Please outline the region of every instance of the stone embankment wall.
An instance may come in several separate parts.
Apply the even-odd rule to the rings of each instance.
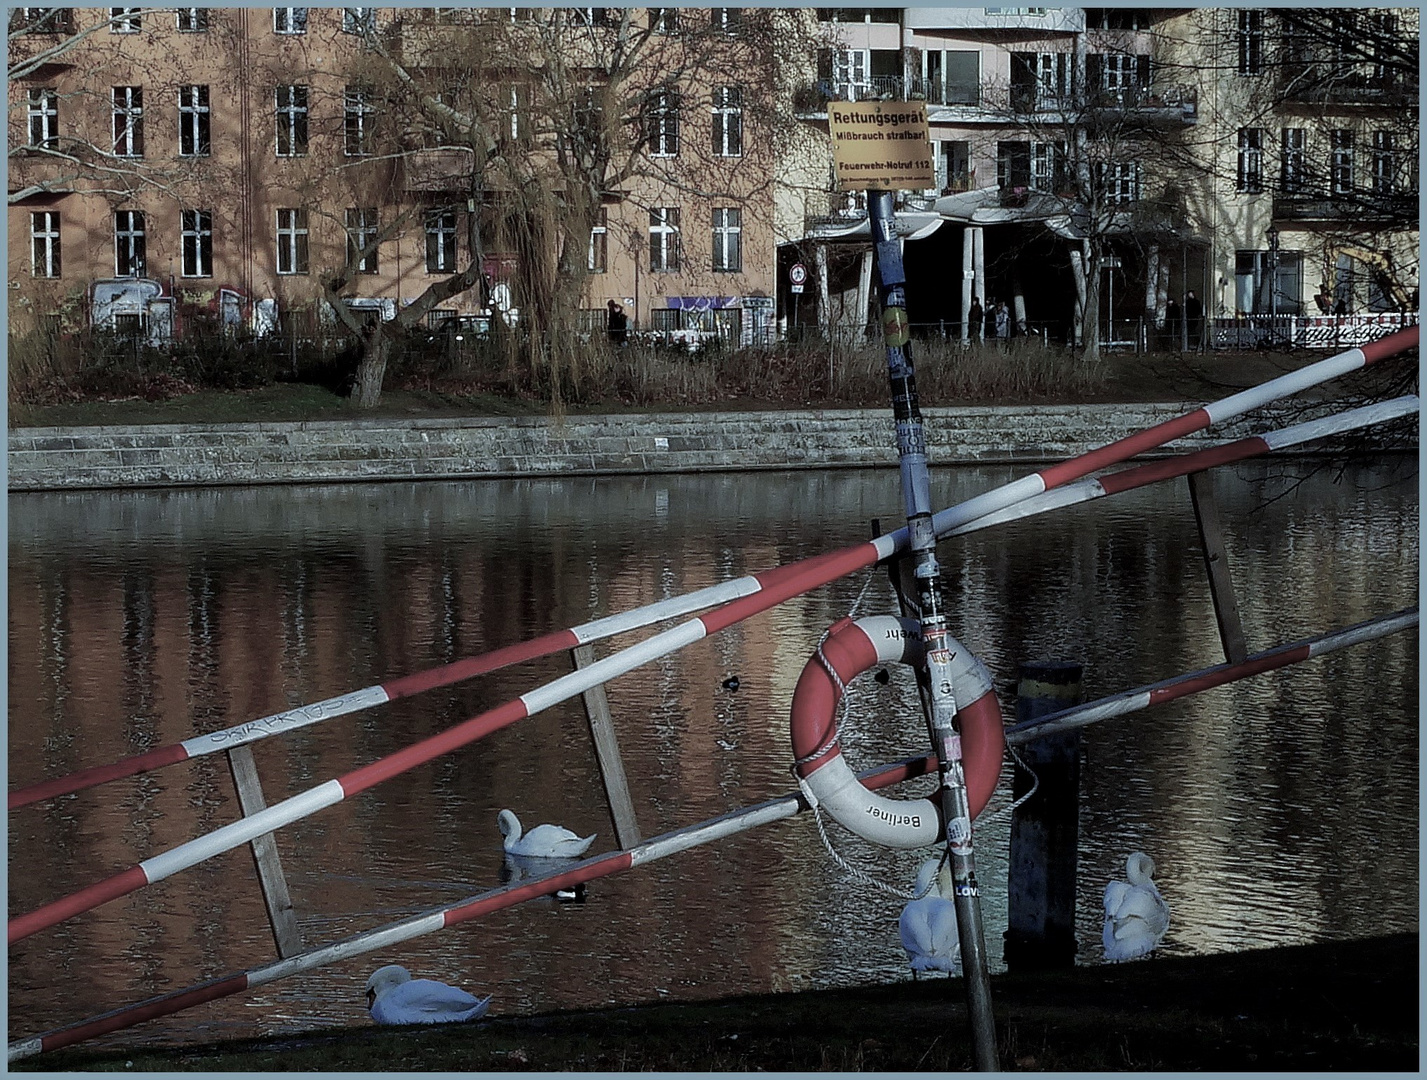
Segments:
[[[310,422],[11,429],[8,444],[8,486],[11,491],[74,489],[559,476],[770,469],[895,466],[897,457],[890,409],[654,414],[514,418],[364,419]],[[1192,406],[1160,404],[929,409],[924,414],[932,464],[1046,462],[1074,456],[1184,412]],[[1251,426],[1229,425],[1171,443],[1168,452],[1184,452],[1276,425],[1261,412]]]

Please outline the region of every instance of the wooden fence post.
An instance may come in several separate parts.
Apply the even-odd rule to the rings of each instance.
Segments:
[[[251,840],[250,845],[279,958],[286,958],[303,951],[303,946],[288,888],[281,866],[273,834],[268,833]],[[266,807],[255,762],[250,745],[240,745],[226,752],[243,816],[251,816]]]
[[[1212,476],[1207,470],[1189,474],[1188,481],[1202,545],[1216,619],[1225,655],[1230,663],[1242,663],[1248,656],[1241,620],[1222,538],[1222,533],[1216,500],[1213,495]]]
[[[1075,916],[1078,832],[1079,760],[1080,732],[1072,731],[1036,739],[1020,748],[1019,754],[1040,782],[1036,794],[1013,812],[1011,828],[1008,875],[1008,929],[1005,936],[1004,960],[1011,971],[1072,967],[1076,953]],[[1080,701],[1082,665],[1076,662],[1031,662],[1020,665],[1016,714],[1018,723],[1069,707]],[[1012,794],[1016,800],[1029,791],[1035,781],[1020,767],[1015,770]]]
[[[585,692],[583,700],[595,753],[608,801],[617,841],[622,850],[627,850],[639,844],[642,839],[635,813],[604,687],[601,683]],[[594,662],[593,647],[587,644],[571,650],[572,661],[577,670]]]

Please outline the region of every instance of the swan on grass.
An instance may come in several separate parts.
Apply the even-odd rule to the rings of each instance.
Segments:
[[[953,972],[959,964],[960,952],[958,927],[953,898],[953,889],[950,869],[939,858],[929,858],[922,863],[917,875],[915,889],[917,897],[906,904],[899,919],[900,938],[914,976],[920,971],[935,970]]]
[[[478,999],[465,991],[438,981],[426,979],[413,979],[405,967],[393,964],[377,969],[368,980],[365,991],[371,1015],[378,1024],[389,1025],[452,1023],[477,1019],[487,1012],[491,998]]]
[[[538,825],[524,833],[520,821],[513,811],[505,809],[498,814],[498,825],[503,837],[504,851],[514,855],[545,858],[571,858],[583,855],[592,844],[597,834],[582,838],[565,827],[549,824]]]
[[[1169,907],[1153,881],[1155,865],[1150,856],[1136,851],[1128,857],[1126,865],[1126,881],[1111,881],[1105,888],[1103,902],[1105,914],[1102,937],[1106,959],[1112,961],[1128,960],[1146,955],[1158,946],[1165,936],[1169,922]]]

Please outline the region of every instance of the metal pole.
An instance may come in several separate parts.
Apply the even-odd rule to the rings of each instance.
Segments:
[[[975,1065],[978,1071],[999,1071],[999,1065],[972,839],[971,819],[951,686],[948,620],[942,610],[925,440],[910,352],[903,263],[894,225],[893,197],[891,191],[868,190],[869,217],[880,276],[884,336],[899,455],[901,480],[910,536],[910,555],[930,687],[929,724],[940,770],[940,794],[946,825],[946,843],[951,864]]]

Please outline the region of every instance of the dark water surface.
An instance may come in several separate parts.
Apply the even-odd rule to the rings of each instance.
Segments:
[[[15,788],[865,539],[870,519],[901,520],[896,472],[871,471],[10,496],[9,771]],[[1185,955],[1418,929],[1418,657],[1412,631],[1090,728],[1083,739],[1079,962],[1100,963],[1099,892],[1135,848],[1151,853],[1173,914],[1165,951]],[[494,996],[493,1014],[907,979],[895,925],[901,901],[850,880],[828,857],[808,814],[593,883],[583,906],[540,901],[110,1036],[108,1043],[191,1041],[368,1021],[361,990],[369,972],[387,961]],[[941,548],[954,631],[1008,685],[1020,659],[1075,658],[1086,663],[1086,697],[1100,696],[1222,661],[1188,491],[1181,480],[946,542]],[[500,884],[498,810],[599,834],[596,852],[615,845],[578,700],[545,712],[280,831],[277,841],[306,944],[324,943]],[[609,684],[609,695],[645,837],[790,791],[788,709],[794,683],[824,628],[859,602],[858,615],[895,610],[884,574],[867,572],[791,602]],[[1310,472],[1306,465],[1219,470],[1215,485],[1250,652],[1349,624],[1417,602],[1418,481],[1412,460]],[[274,959],[251,856],[239,848],[10,948],[11,1040]],[[9,914],[24,913],[233,820],[239,811],[225,760],[217,754],[11,813]],[[569,671],[562,655],[254,744],[268,803],[327,781]],[[926,749],[913,686],[900,672],[889,686],[859,681],[843,740],[855,768]],[[976,833],[988,952],[999,969],[1005,914],[1008,773]],[[923,853],[878,851],[830,824],[838,852],[886,881],[907,888]],[[1019,475],[991,468],[937,470],[934,502],[944,507]]]

